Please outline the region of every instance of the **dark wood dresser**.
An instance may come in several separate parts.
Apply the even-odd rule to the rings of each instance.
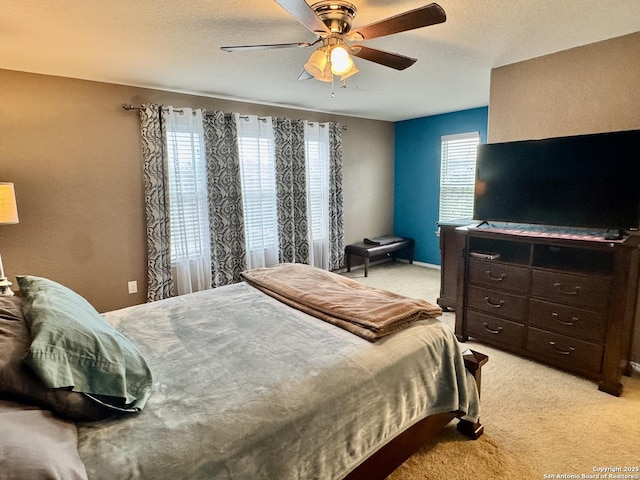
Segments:
[[[458,272],[462,263],[465,238],[465,232],[457,230],[458,227],[467,226],[473,223],[473,220],[466,219],[443,222],[438,223],[439,231],[439,242],[441,257],[441,272],[440,295],[437,299],[437,304],[445,310],[454,311],[456,306],[457,292]]]
[[[461,342],[473,337],[477,340],[598,381],[600,390],[618,396],[622,393],[621,374],[630,374],[630,354],[638,287],[638,248],[640,237],[633,236],[621,241],[606,241],[566,235],[555,236],[508,233],[472,228],[466,231],[456,314],[456,334]]]

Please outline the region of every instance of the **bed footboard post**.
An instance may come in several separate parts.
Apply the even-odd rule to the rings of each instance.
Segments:
[[[488,355],[483,354],[469,349],[463,352],[463,357],[465,366],[473,376],[477,385],[479,396],[481,392],[481,374],[482,366],[488,362]],[[483,434],[484,428],[479,421],[475,423],[461,419],[457,425],[457,430],[466,436],[474,440],[478,438]]]

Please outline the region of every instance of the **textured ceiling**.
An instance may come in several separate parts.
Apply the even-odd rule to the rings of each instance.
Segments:
[[[220,51],[219,46],[232,45],[315,41],[315,37],[273,0],[186,0],[171,2],[164,0],[54,0],[3,0],[0,21],[0,68],[145,87],[375,119],[394,121],[488,105],[490,69],[582,45],[640,31],[640,0],[437,0],[447,13],[446,23],[367,41],[367,46],[418,58],[417,64],[400,72],[356,58],[359,73],[348,80],[346,88],[314,80],[296,80],[314,47],[230,53]],[[417,0],[351,0],[358,7],[354,28],[430,3]]]

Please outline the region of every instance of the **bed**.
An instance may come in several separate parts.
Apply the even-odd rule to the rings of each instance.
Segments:
[[[121,403],[110,402],[110,395],[84,395],[67,388],[53,390],[81,396],[61,403],[75,405],[73,415],[50,406],[54,401],[23,397],[12,408],[35,403],[56,413],[56,417],[73,417],[77,427],[77,455],[89,479],[303,479],[382,478],[454,418],[462,418],[458,428],[475,438],[482,432],[479,423],[479,392],[475,377],[465,366],[465,359],[452,332],[435,317],[436,311],[395,324],[384,324],[380,337],[367,339],[328,319],[311,315],[304,300],[292,307],[247,279],[237,284],[106,313],[101,317],[144,358],[152,379],[147,388],[141,376],[134,378],[137,390],[125,382]],[[380,292],[361,285],[352,302],[366,311],[367,307],[361,299]],[[466,363],[478,366],[478,356],[471,355]]]

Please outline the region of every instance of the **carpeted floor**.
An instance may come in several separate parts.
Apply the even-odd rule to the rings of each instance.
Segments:
[[[624,391],[620,398],[598,391],[596,383],[492,348],[470,340],[463,346],[489,354],[489,363],[483,368],[482,387],[482,421],[486,433],[477,441],[468,440],[455,430],[454,422],[447,427],[435,444],[426,446],[410,458],[390,476],[388,480],[473,479],[614,478],[594,469],[630,467],[636,471],[618,472],[632,476],[616,478],[640,478],[640,395],[640,377],[623,377]],[[364,278],[362,268],[345,274],[364,283],[435,303],[439,294],[440,270],[399,262],[390,262],[369,267],[369,277]],[[445,313],[441,319],[453,329],[455,313]]]

